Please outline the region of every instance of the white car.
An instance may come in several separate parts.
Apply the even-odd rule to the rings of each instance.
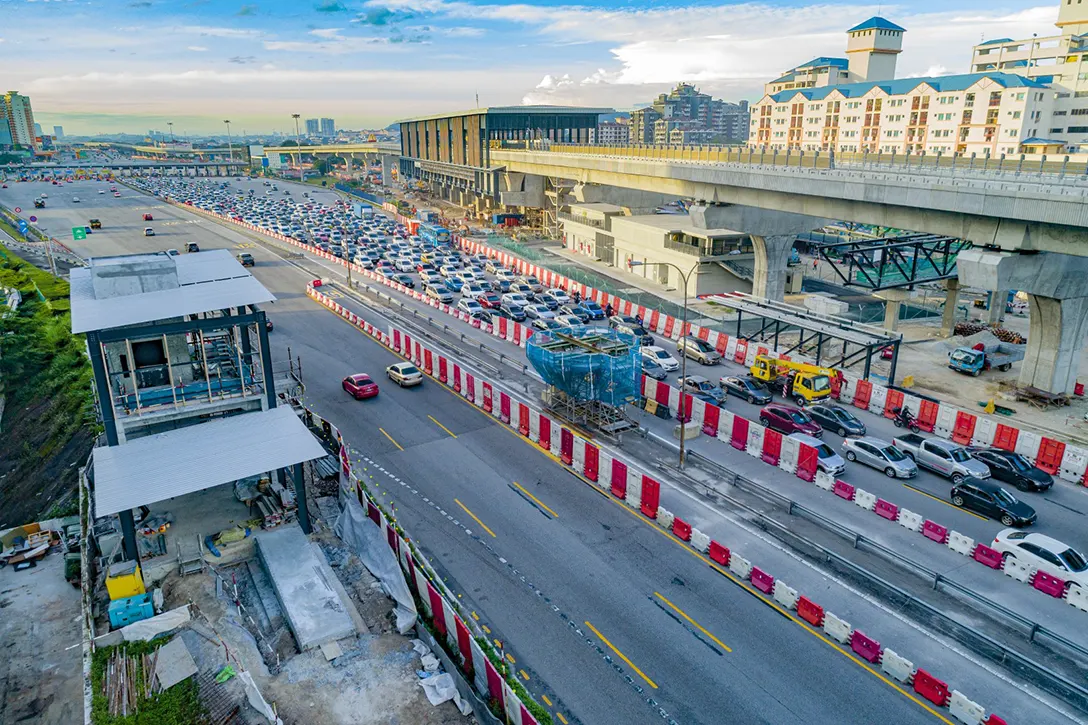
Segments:
[[[580,318],[574,315],[565,314],[561,314],[556,316],[555,320],[563,326],[568,327],[577,327],[583,324]]]
[[[991,547],[1002,553],[1005,559],[1013,558],[1032,569],[1041,570],[1073,585],[1084,587],[1088,587],[1088,559],[1080,552],[1057,540],[1045,535],[1011,528],[998,532]]]
[[[679,361],[661,347],[655,346],[645,346],[641,348],[642,356],[652,359],[668,372],[672,372],[678,370],[680,366]]]
[[[448,278],[455,274],[459,274],[458,268],[448,264],[444,264],[439,270],[440,275]]]
[[[495,273],[495,277],[500,280],[504,280],[513,283],[517,279],[517,275],[513,272],[509,270],[505,269],[500,269]]]
[[[529,304],[528,299],[522,293],[504,293],[501,298],[501,304],[505,307],[515,306],[523,308]]]
[[[78,197],[73,197],[72,200],[73,203],[80,203],[80,201]]]
[[[465,283],[461,289],[462,296],[471,300],[477,300],[482,296],[487,293],[488,290],[481,285],[473,283]]]
[[[399,362],[391,365],[386,368],[386,373],[390,380],[402,387],[407,387],[421,384],[423,381],[423,374],[416,366],[408,362]]]
[[[483,307],[474,299],[467,298],[463,298],[457,302],[457,309],[470,315],[481,312],[483,311]]]
[[[539,304],[529,304],[524,306],[524,310],[527,316],[532,319],[555,319],[555,313],[548,309],[547,305]]]
[[[396,269],[400,272],[410,273],[415,271],[415,264],[410,259],[400,258],[395,263]]]
[[[546,291],[561,305],[567,305],[570,301],[570,297],[562,288],[553,288]]]

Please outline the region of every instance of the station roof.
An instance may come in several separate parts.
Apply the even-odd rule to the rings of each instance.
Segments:
[[[892,30],[905,32],[904,28],[882,17],[874,16],[849,29],[847,32],[853,32],[862,30],[875,29]]]
[[[325,456],[327,452],[290,407],[279,407],[266,411],[245,413],[140,438],[119,446],[94,448],[93,455],[95,502],[95,516],[100,517],[213,487]]]
[[[485,115],[597,115],[615,113],[615,109],[603,107],[588,107],[537,105],[521,105],[519,106],[500,106],[479,108],[462,111],[434,114],[426,116],[399,120],[397,123],[406,123],[468,116]]]
[[[91,258],[87,267],[72,268],[70,276],[71,318],[73,333],[103,330],[230,308],[275,301],[276,297],[254,277],[225,249],[173,256],[157,253]]]

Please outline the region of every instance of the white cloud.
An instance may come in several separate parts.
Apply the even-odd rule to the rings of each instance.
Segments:
[[[343,36],[339,34],[342,28],[326,28],[322,29],[312,29],[309,34],[319,37],[329,39],[342,39]]]
[[[201,36],[225,38],[238,39],[252,39],[262,37],[263,33],[259,30],[209,26],[201,26],[182,26],[175,29],[181,32],[191,34],[196,34]]]
[[[194,52],[205,52],[209,49],[204,46],[192,45],[187,47],[187,49]]]

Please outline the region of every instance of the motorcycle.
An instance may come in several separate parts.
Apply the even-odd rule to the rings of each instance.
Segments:
[[[908,428],[911,432],[916,434],[920,432],[920,427],[917,420],[907,408],[901,407],[894,411],[893,423],[898,428]]]

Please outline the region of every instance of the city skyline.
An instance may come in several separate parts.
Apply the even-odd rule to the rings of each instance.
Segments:
[[[6,69],[7,86],[34,98],[36,118],[46,127],[65,125],[68,135],[126,132],[165,126],[168,120],[181,135],[222,133],[221,118],[229,116],[240,134],[294,133],[290,113],[332,117],[344,128],[381,128],[398,119],[438,111],[484,106],[529,103],[591,105],[631,110],[681,82],[696,83],[703,92],[728,101],[759,100],[766,80],[837,45],[842,29],[879,11],[907,29],[899,70],[902,77],[967,72],[971,46],[984,38],[1050,33],[1057,13],[1053,3],[1012,2],[995,8],[976,0],[960,0],[951,7],[926,1],[909,7],[834,3],[805,7],[789,2],[719,5],[696,1],[668,8],[653,2],[620,3],[607,0],[561,5],[414,0],[316,1],[297,7],[281,2],[203,2],[178,7],[155,1],[110,5],[75,0],[71,2],[0,2],[0,61]],[[92,16],[99,31],[86,32]]]

